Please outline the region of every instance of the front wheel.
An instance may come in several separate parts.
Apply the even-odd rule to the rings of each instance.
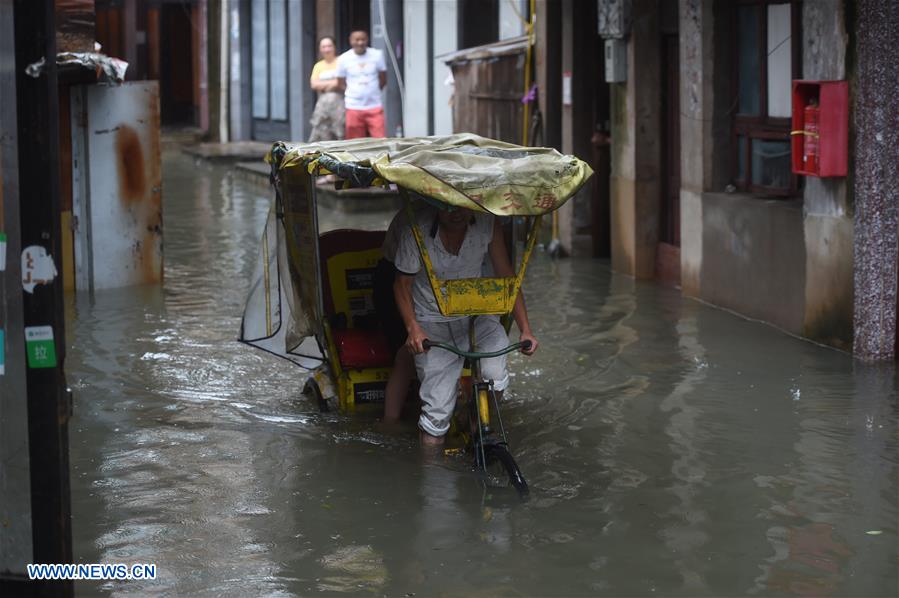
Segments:
[[[509,482],[517,491],[522,499],[529,497],[529,489],[523,475],[514,459],[508,450],[505,444],[488,444],[484,446],[485,469],[488,473],[499,464],[508,476]]]
[[[317,382],[310,377],[306,382],[302,393],[317,403],[317,404],[321,413],[328,413],[330,410],[327,400],[323,396]]]

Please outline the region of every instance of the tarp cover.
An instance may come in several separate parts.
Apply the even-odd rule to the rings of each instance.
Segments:
[[[312,163],[329,172],[333,172],[357,185],[370,185],[378,179],[457,207],[485,210],[496,215],[538,215],[553,211],[569,200],[593,174],[589,165],[576,157],[562,154],[551,148],[531,148],[498,141],[471,134],[458,134],[449,136],[436,137],[373,139],[369,138],[295,145],[282,142],[276,143],[267,157],[277,170],[306,166]]]
[[[239,340],[273,354],[285,358],[306,369],[314,369],[323,365],[322,356],[306,318],[295,285],[290,284],[290,272],[287,254],[286,236],[282,219],[277,218],[275,205],[273,201],[262,235],[261,244],[242,320]]]

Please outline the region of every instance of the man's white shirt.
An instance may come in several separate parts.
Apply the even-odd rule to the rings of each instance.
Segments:
[[[381,91],[379,81],[379,73],[387,71],[383,52],[377,49],[369,47],[364,54],[358,54],[352,49],[340,55],[337,62],[337,77],[346,78],[346,89],[344,93],[346,108],[352,110],[363,110],[381,107]]]

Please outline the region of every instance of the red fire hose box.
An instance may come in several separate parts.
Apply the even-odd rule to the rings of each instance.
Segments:
[[[792,128],[791,132],[792,172],[801,175],[823,177],[835,177],[846,176],[848,168],[848,83],[844,81],[818,81],[794,80],[792,86]]]

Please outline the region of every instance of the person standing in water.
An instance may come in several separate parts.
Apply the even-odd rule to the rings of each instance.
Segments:
[[[319,43],[319,49],[321,60],[314,65],[310,79],[310,87],[319,94],[311,120],[312,130],[309,138],[310,142],[337,140],[344,138],[345,130],[345,109],[343,92],[340,88],[337,76],[337,57],[335,39],[329,36],[324,36]]]

